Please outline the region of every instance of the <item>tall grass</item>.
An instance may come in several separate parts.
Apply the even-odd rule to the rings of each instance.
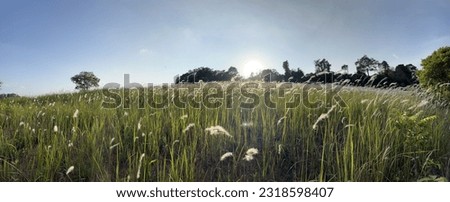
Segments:
[[[172,102],[164,109],[155,109],[148,106],[139,110],[136,93],[132,93],[131,108],[104,109],[100,106],[104,97],[100,91],[42,96],[35,98],[17,98],[0,100],[0,181],[396,181],[445,180],[450,178],[450,131],[449,108],[416,91],[388,90],[379,90],[364,88],[347,88],[339,93],[347,106],[334,105],[309,108],[303,105],[288,110],[283,104],[294,99],[294,93],[302,93],[302,85],[295,85],[284,97],[272,96],[271,100],[278,104],[276,108],[270,108],[261,104],[252,109],[240,108],[239,103],[248,100],[237,92],[233,93],[233,107],[227,109],[225,105],[215,109],[187,107],[178,109]],[[309,93],[311,102],[325,100],[325,92],[317,90]],[[199,101],[202,96],[197,92],[182,92],[182,97],[194,96]],[[263,89],[255,89],[262,97]],[[253,151],[250,159],[248,151]]]

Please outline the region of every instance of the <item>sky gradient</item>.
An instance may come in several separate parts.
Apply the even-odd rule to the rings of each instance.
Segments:
[[[365,54],[380,61],[385,60],[392,66],[400,64],[414,64],[420,68],[420,61],[438,48],[450,45],[450,0],[379,0],[375,1],[347,0],[284,0],[280,1],[258,0],[226,0],[196,1],[192,0],[154,1],[132,0],[110,1],[105,0],[87,1],[68,0],[48,1],[0,0],[0,79],[3,83],[0,93],[16,93],[27,96],[73,91],[75,85],[70,81],[70,77],[82,71],[92,71],[101,79],[100,86],[110,82],[123,83],[123,74],[130,74],[131,82],[146,83],[172,83],[174,76],[197,67],[206,66],[215,69],[226,69],[233,65],[241,71],[247,62],[253,60],[259,61],[265,68],[273,68],[283,73],[282,62],[288,60],[291,68],[299,68],[306,72],[314,71],[314,59],[325,58],[332,64],[331,70],[338,71],[343,64],[348,64],[351,72],[355,71],[354,62]]]

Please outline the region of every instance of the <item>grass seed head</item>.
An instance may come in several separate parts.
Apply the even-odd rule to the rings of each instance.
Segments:
[[[255,155],[259,153],[258,149],[254,148],[249,148],[251,149],[248,149],[244,158],[242,159],[248,161],[249,161],[253,160]]]
[[[194,123],[190,123],[183,131],[183,133],[185,133],[189,131],[190,130],[195,127],[195,124]]]
[[[416,107],[416,108],[420,108],[428,104],[428,101],[426,100],[422,100]]]
[[[232,152],[227,152],[221,156],[220,161],[223,161],[227,159],[228,158],[233,156]]]
[[[277,123],[277,126],[281,124],[286,117],[284,116],[280,118]]]
[[[222,126],[216,125],[218,126],[213,126],[205,129],[206,133],[207,132],[211,135],[224,135],[229,137],[233,137],[229,134],[229,132],[225,130]]]
[[[138,180],[140,177],[140,169],[141,171],[142,162],[145,156],[145,153],[141,153],[143,154],[140,156],[138,169],[136,177]]]
[[[115,144],[109,147],[110,151],[111,150],[118,146],[120,144],[118,143]]]
[[[66,172],[66,175],[69,175],[72,171],[73,173],[74,167],[74,166],[72,166],[68,168]]]
[[[73,115],[73,118],[78,118],[79,111],[77,108]]]
[[[141,123],[141,119],[138,123],[138,127],[137,125],[138,130],[141,130],[141,125],[142,127]]]
[[[328,114],[321,114],[320,116],[313,125],[313,130],[317,130],[318,124],[323,120],[327,118],[328,118]]]

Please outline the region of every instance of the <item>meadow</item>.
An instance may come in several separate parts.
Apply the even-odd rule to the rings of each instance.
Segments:
[[[120,107],[109,109],[102,107],[102,102],[109,100],[101,90],[64,94],[57,94],[29,98],[25,97],[0,100],[0,181],[111,181],[115,182],[134,181],[183,182],[200,181],[336,181],[340,182],[353,181],[385,182],[398,181],[447,181],[450,177],[450,108],[445,103],[437,101],[430,95],[416,88],[404,89],[379,89],[356,87],[345,87],[338,93],[345,104],[330,102],[330,105],[310,106],[303,103],[290,109],[284,104],[297,99],[296,94],[307,95],[310,102],[327,100],[327,90],[311,89],[305,94],[305,84],[297,84],[286,90],[284,96],[277,96],[281,87],[279,82],[270,97],[277,107],[268,107],[261,103],[253,108],[243,108],[238,104],[248,102],[249,98],[236,91],[229,95],[233,102],[228,107],[224,104],[213,108],[188,106],[181,108],[170,101],[165,108],[139,107],[138,91],[132,89],[130,99],[122,100],[131,104],[129,108]],[[179,91],[182,99],[202,100],[201,91]],[[265,89],[259,87],[252,90],[260,97],[264,97]],[[155,89],[157,100],[161,101],[164,95],[161,89]],[[168,91],[169,98],[173,97],[174,92]]]

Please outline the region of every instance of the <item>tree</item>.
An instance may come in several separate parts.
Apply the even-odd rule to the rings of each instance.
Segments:
[[[450,83],[450,47],[442,47],[435,51],[428,57],[422,60],[421,64],[423,68],[422,70],[418,71],[418,75],[419,79],[421,85],[425,87],[432,87],[438,92],[446,99],[450,100],[450,85],[447,84]]]
[[[100,79],[95,76],[92,72],[87,72],[83,71],[76,75],[71,78],[71,81],[76,84],[76,85],[75,89],[79,90],[79,89],[83,90],[87,90],[92,87],[97,87],[99,86],[98,82],[99,84]]]
[[[341,72],[342,71],[346,73],[348,73],[348,65],[344,64],[341,68]]]
[[[382,61],[382,62],[378,64],[378,70],[380,74],[384,74],[387,75],[390,69],[390,67],[388,63],[386,61]]]
[[[232,79],[237,77],[239,74],[239,73],[236,67],[231,66],[231,68],[230,66],[228,70],[227,70],[225,78],[222,80],[228,81],[232,80]]]
[[[296,69],[298,70],[292,70],[291,72],[292,82],[300,82],[302,78],[303,76],[304,78],[304,74],[303,71],[299,68]]]
[[[369,74],[370,71],[373,71],[377,69],[379,62],[376,60],[372,58],[370,58],[366,55],[365,54],[362,58],[358,59],[355,63],[357,71],[357,73],[367,73],[367,76],[371,76]]]
[[[292,76],[291,71],[289,68],[289,64],[287,60],[283,62],[283,68],[285,72],[284,76],[284,80],[287,81],[289,81],[289,78]]]
[[[0,90],[3,83],[0,81]]]
[[[435,51],[429,56],[427,58],[423,59],[421,64],[423,69],[418,72],[419,80],[422,85],[427,87],[450,82],[450,47],[442,47]]]
[[[330,71],[331,64],[325,59],[319,60],[321,59],[319,59],[314,61],[316,70],[316,73],[325,72],[325,71],[328,72]]]
[[[236,67],[231,66],[227,71],[223,70],[214,70],[208,67],[199,67],[188,71],[180,76],[181,75],[176,75],[174,79],[175,83],[175,84],[187,82],[192,83],[197,82],[201,80],[205,82],[218,81],[229,81],[233,79],[240,79],[239,73]]]
[[[414,65],[410,64],[406,65],[402,64],[398,64],[400,65],[397,65],[394,72],[393,71],[393,75],[392,79],[403,86],[412,84],[417,83],[416,72],[417,68]]]
[[[239,72],[238,71],[236,67],[231,66],[231,68],[230,66],[227,72],[227,74],[233,77],[238,75]]]

